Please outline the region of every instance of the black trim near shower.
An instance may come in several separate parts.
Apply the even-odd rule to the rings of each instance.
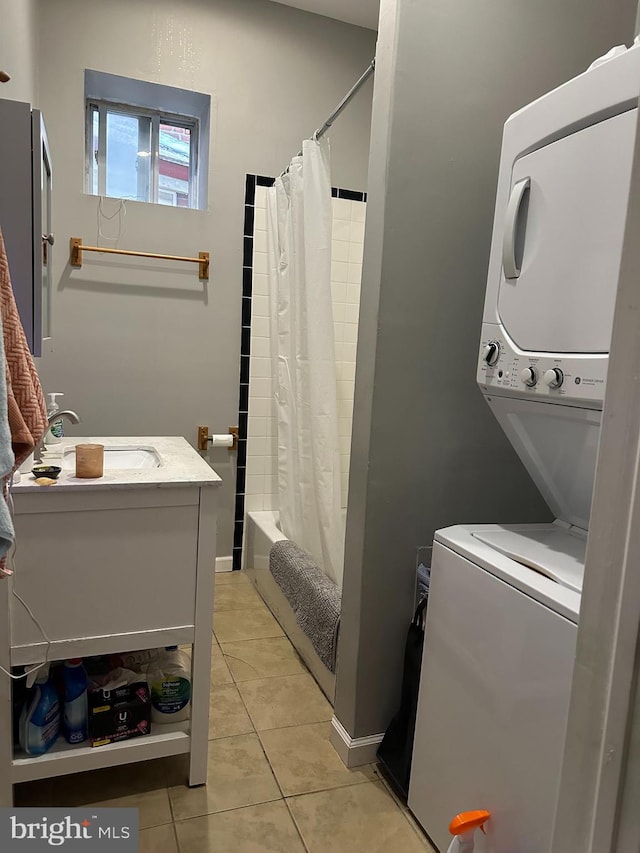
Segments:
[[[253,271],[253,253],[256,186],[271,187],[275,182],[275,178],[247,173],[245,183],[245,197],[243,235],[243,250],[240,371],[238,423],[239,427],[232,560],[232,570],[240,570],[242,565],[242,554],[246,479],[250,360]],[[332,187],[332,197],[355,201],[367,202],[367,193],[345,189]]]
[[[253,247],[256,186],[271,186],[275,179],[266,179],[258,175],[247,174],[245,181],[245,196],[243,234],[243,258],[242,281],[240,373],[238,422],[239,428],[236,481],[232,565],[233,571],[241,569],[242,559],[242,544],[244,529],[244,513],[246,478],[248,410],[249,400],[249,375],[251,332],[251,308],[253,277]]]
[[[367,200],[367,193],[332,187],[332,197],[355,201],[366,202]]]

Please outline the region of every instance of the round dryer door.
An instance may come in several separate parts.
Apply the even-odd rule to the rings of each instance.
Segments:
[[[637,116],[636,108],[572,134],[518,159],[513,166],[510,200],[506,211],[498,313],[507,333],[521,350],[541,352],[605,353],[609,350],[630,184]]]

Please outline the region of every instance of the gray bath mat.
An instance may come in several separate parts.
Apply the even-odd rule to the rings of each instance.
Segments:
[[[332,580],[325,575],[309,554],[290,540],[280,540],[273,545],[270,551],[269,567],[271,573],[289,602],[294,612],[297,623],[311,641],[320,659],[331,672],[335,672],[337,639],[341,605],[341,592]]]

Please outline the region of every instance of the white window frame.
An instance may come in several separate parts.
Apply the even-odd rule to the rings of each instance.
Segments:
[[[173,203],[165,206],[178,207],[177,200],[178,195],[177,191],[158,187],[158,203],[165,204],[160,201],[160,193],[165,193],[173,197]]]
[[[153,110],[129,104],[102,99],[87,98],[85,112],[85,192],[94,195],[93,186],[94,155],[93,146],[93,115],[97,111],[99,118],[99,130],[97,163],[98,177],[98,195],[106,196],[106,144],[107,112],[117,112],[138,118],[151,119],[150,172],[149,202],[158,204],[159,180],[159,140],[160,124],[166,124],[190,130],[189,163],[189,189],[190,209],[198,209],[199,205],[198,193],[199,181],[199,148],[200,122],[198,117],[181,115],[162,110]]]

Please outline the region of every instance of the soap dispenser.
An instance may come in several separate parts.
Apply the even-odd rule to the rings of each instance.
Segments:
[[[61,442],[64,435],[63,419],[52,420],[50,427],[45,436],[44,441],[46,445],[56,444]],[[59,411],[60,407],[57,403],[56,398],[65,395],[61,392],[48,393],[49,401],[47,408],[47,415],[49,419]]]

